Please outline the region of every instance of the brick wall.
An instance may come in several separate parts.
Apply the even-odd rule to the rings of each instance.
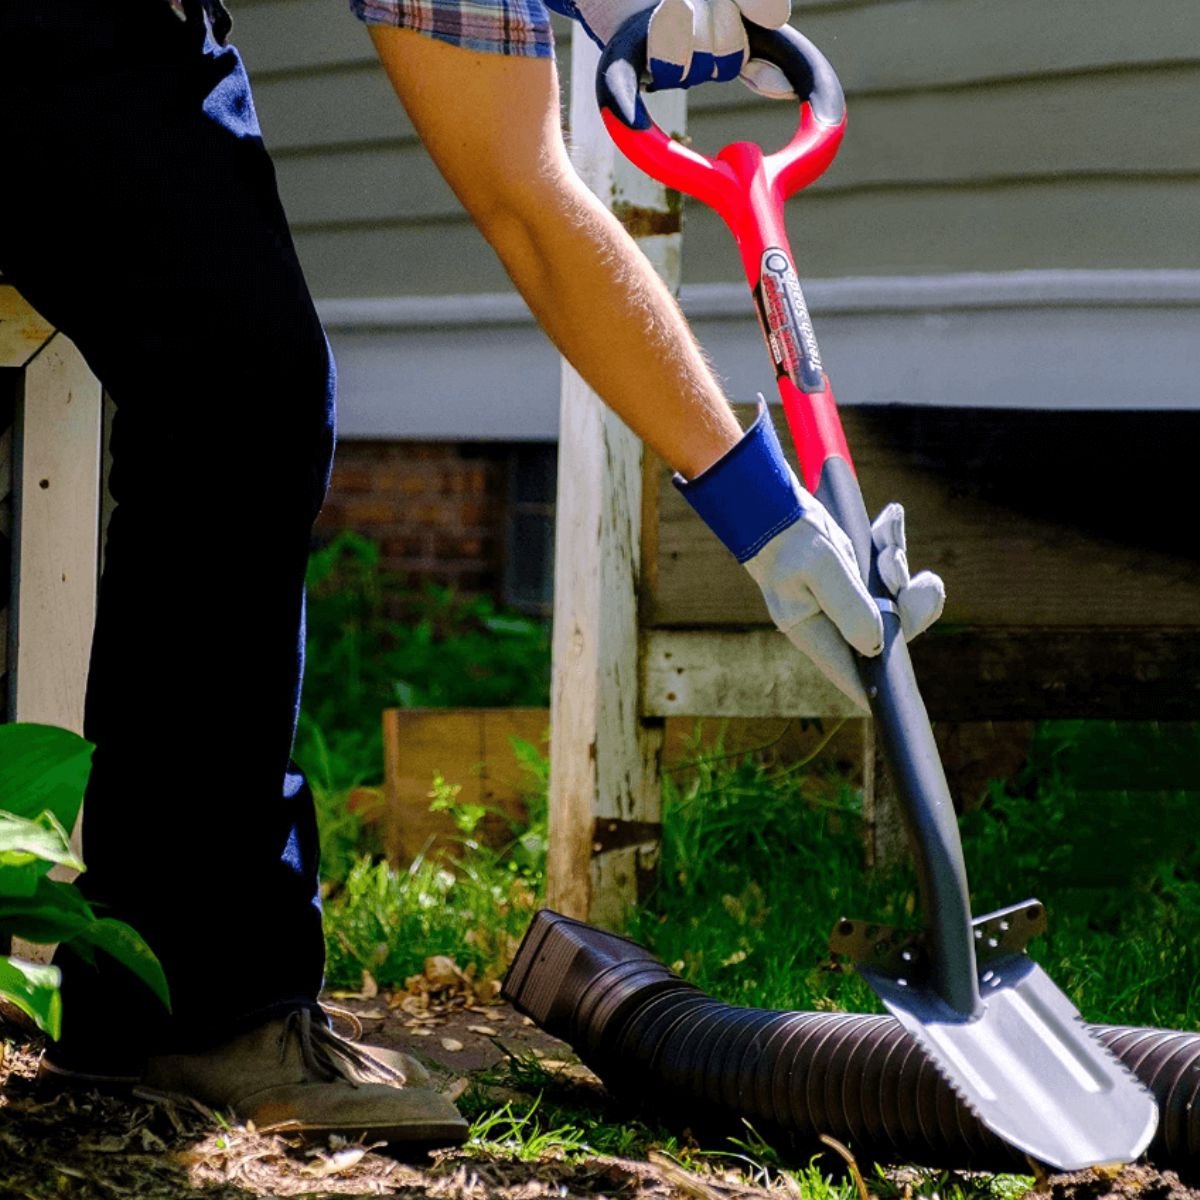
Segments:
[[[342,529],[353,529],[380,543],[385,569],[406,574],[414,581],[453,585],[465,592],[500,593],[508,502],[510,446],[496,443],[438,443],[362,440],[338,440],[329,492],[313,532],[315,541],[323,542]]]

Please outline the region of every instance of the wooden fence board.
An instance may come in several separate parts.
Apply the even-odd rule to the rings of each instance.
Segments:
[[[1200,548],[1187,533],[1183,517],[1189,453],[1200,438],[1200,413],[1060,413],[844,408],[843,419],[871,513],[893,498],[906,505],[913,569],[928,567],[943,575],[948,590],[943,625],[1099,627],[1195,626],[1200,623]],[[768,620],[757,586],[712,537],[675,490],[664,467],[659,476],[660,521],[654,591],[644,599],[645,622],[657,626],[752,626]],[[781,414],[775,409],[782,439],[787,442]]]
[[[513,736],[542,748],[549,723],[549,710],[538,708],[505,709],[388,709],[383,712],[385,779],[385,810],[372,818],[380,822],[385,850],[394,864],[407,865],[419,855],[453,855],[461,849],[461,836],[448,812],[429,812],[435,771],[450,785],[459,787],[458,803],[489,809],[478,832],[497,848],[511,840],[510,822],[526,818],[524,799],[532,783],[516,759],[510,740]]]
[[[936,627],[910,644],[914,666],[927,709],[934,720],[969,721],[1116,718],[1122,720],[1200,720],[1200,640],[1194,628],[1016,628],[940,630]],[[643,633],[643,711],[659,718],[695,715],[759,718],[845,715],[846,701],[825,691],[797,651],[776,630],[656,630]]]
[[[97,579],[100,474],[101,387],[69,339],[58,333],[24,369],[24,396],[17,423],[16,606],[10,619],[17,623],[13,720],[56,724],[82,733],[85,686],[95,612]]]

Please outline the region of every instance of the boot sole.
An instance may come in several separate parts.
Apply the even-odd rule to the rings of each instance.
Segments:
[[[50,1098],[68,1091],[95,1091],[122,1098],[130,1096],[139,1081],[139,1077],[85,1072],[62,1067],[43,1057],[39,1064],[33,1087],[34,1093],[40,1097]]]
[[[469,1139],[469,1124],[464,1120],[415,1121],[401,1125],[392,1123],[375,1126],[352,1125],[333,1122],[306,1123],[297,1119],[264,1124],[254,1121],[255,1131],[265,1134],[277,1133],[298,1135],[306,1141],[319,1141],[334,1135],[364,1142],[383,1142],[394,1155],[424,1155],[427,1151],[461,1145]],[[206,1115],[215,1117],[215,1109],[184,1093],[137,1085],[129,1090],[135,1098],[189,1107]],[[231,1109],[238,1121],[254,1120],[242,1116]]]

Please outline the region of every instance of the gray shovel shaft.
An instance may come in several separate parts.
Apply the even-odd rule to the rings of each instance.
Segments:
[[[916,863],[923,921],[931,960],[930,986],[961,1017],[970,1017],[981,1011],[967,881],[956,815],[925,706],[919,692],[900,623],[876,566],[869,519],[858,483],[849,464],[837,456],[825,460],[816,494],[850,538],[872,595],[883,602],[884,650],[877,658],[858,657],[858,666],[900,803]]]

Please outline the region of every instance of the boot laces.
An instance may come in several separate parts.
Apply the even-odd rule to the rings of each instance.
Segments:
[[[321,1023],[314,1022],[311,1009],[297,1009],[287,1014],[280,1036],[280,1062],[285,1061],[289,1040],[293,1036],[297,1039],[302,1063],[306,1070],[325,1080],[347,1082],[356,1087],[363,1082],[402,1085],[406,1082],[404,1075],[338,1035]]]

